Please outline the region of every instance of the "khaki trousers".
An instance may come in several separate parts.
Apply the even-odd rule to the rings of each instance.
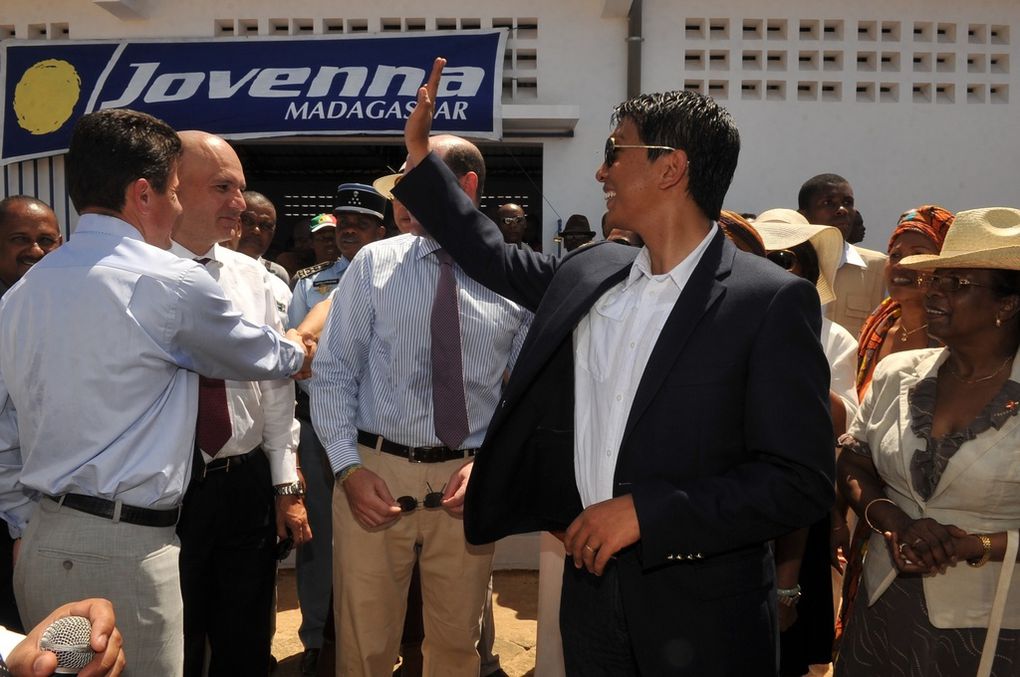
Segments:
[[[422,647],[424,677],[478,677],[479,671],[478,645],[482,610],[492,566],[493,545],[469,546],[465,540],[462,521],[441,509],[427,509],[422,506],[379,529],[366,530],[354,520],[343,488],[338,485],[333,495],[335,617],[338,637],[337,676],[390,677],[396,660],[403,626],[410,578],[419,544],[425,638]],[[363,465],[385,481],[393,497],[410,496],[421,502],[429,491],[442,491],[451,476],[465,461],[461,460],[429,464],[415,463],[359,445]]]

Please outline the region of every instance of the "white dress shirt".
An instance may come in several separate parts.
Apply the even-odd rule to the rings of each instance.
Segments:
[[[282,327],[286,328],[288,324],[288,318],[289,308],[293,297],[293,293],[290,287],[279,277],[275,275],[269,270],[267,280],[274,299],[275,307],[279,317],[279,321]]]
[[[856,386],[856,375],[858,343],[846,328],[823,317],[820,337],[824,353],[829,364],[831,376],[830,388],[842,401],[846,409],[846,419],[848,424],[852,421],[859,407]]]
[[[846,264],[852,265],[859,268],[866,268],[867,264],[862,257],[855,246],[844,241],[840,263],[838,267],[839,268]]]
[[[261,445],[268,458],[274,486],[298,481],[296,451],[300,428],[294,417],[295,399],[294,381],[290,379],[255,381],[225,381],[228,409],[232,425],[232,436],[218,453],[216,459],[244,454]],[[256,260],[216,244],[206,253],[197,254],[174,242],[171,247],[172,252],[186,259],[209,258],[205,266],[244,319],[250,322],[270,326],[282,333],[283,329],[272,287],[273,281],[281,281]],[[213,458],[203,450],[204,459],[208,462]]]
[[[19,484],[0,483],[0,515],[11,525],[11,535],[19,536],[33,509],[22,488],[45,495],[81,493],[141,507],[170,508],[179,505],[190,476],[197,406],[198,372],[214,378],[252,379],[285,377],[297,371],[304,360],[302,347],[282,339],[272,328],[254,325],[242,319],[204,268],[144,242],[138,230],[117,218],[85,213],[70,241],[38,262],[0,301],[0,402],[9,396],[16,407],[20,442],[20,458],[0,460],[21,469]],[[0,482],[11,475],[0,471]]]
[[[433,252],[440,247],[433,239],[405,235],[365,245],[358,253],[340,279],[314,361],[310,395],[313,422],[335,472],[361,460],[355,445],[358,428],[407,446],[442,446],[434,430],[431,370],[430,320],[440,264]],[[512,367],[530,325],[531,312],[480,285],[454,264],[459,309],[467,410],[470,433],[461,446],[472,449],[480,445],[500,396],[503,374]]]
[[[627,278],[606,291],[575,328],[573,338],[575,361],[575,445],[574,462],[577,485],[584,507],[613,498],[613,480],[620,446],[632,403],[652,350],[669,315],[716,231],[714,223],[707,236],[688,256],[668,273],[653,276],[647,248],[642,248],[634,262]]]

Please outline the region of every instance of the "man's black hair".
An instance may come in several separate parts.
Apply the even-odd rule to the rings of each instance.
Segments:
[[[68,189],[74,208],[80,212],[87,208],[102,208],[119,212],[124,206],[126,188],[137,179],[146,178],[155,191],[162,194],[166,191],[168,179],[181,155],[181,142],[175,131],[164,122],[150,115],[126,109],[107,109],[83,115],[75,125],[66,162]]]
[[[639,95],[617,106],[612,115],[612,122],[614,126],[626,119],[635,123],[642,144],[666,146],[685,151],[688,161],[688,190],[696,204],[708,218],[717,219],[736,167],[740,148],[739,132],[729,113],[712,98],[690,90],[682,90]],[[664,150],[647,149],[648,157],[653,160],[668,152]]]
[[[849,182],[841,176],[831,173],[823,173],[815,176],[809,179],[802,185],[798,194],[798,209],[804,210],[808,209],[813,198],[828,186],[844,184],[849,185]]]

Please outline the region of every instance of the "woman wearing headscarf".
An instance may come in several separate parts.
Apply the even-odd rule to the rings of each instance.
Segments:
[[[1016,675],[1020,670],[1020,577],[1013,576],[1020,524],[1020,365],[1015,358],[1020,340],[1020,209],[990,208],[959,213],[939,255],[908,256],[898,264],[908,270],[931,270],[924,301],[926,330],[945,346],[891,354],[877,365],[868,394],[842,443],[837,475],[840,489],[860,518],[871,530],[860,595],[847,626],[834,671],[837,677],[868,675]]]
[[[905,256],[935,254],[939,252],[945,239],[946,233],[953,221],[953,214],[938,205],[925,205],[906,211],[901,215],[889,241],[885,275],[886,287],[890,294],[865,321],[859,338],[857,380],[858,397],[863,400],[878,360],[894,352],[933,346],[926,330],[927,323],[924,317],[923,298],[924,292],[917,283],[917,272],[902,267],[898,264]]]
[[[860,334],[857,356],[856,386],[859,400],[863,401],[878,362],[892,353],[940,345],[939,340],[928,335],[924,307],[924,288],[920,285],[918,272],[901,266],[900,262],[905,256],[937,254],[941,249],[947,233],[954,219],[953,214],[938,205],[924,205],[904,212],[900,217],[889,241],[885,273],[886,287],[890,294],[865,321]],[[841,642],[842,633],[856,599],[868,534],[866,526],[858,522],[851,542],[849,529],[845,521],[833,523],[833,548],[842,550],[847,561],[843,582],[842,601],[836,627],[836,643]],[[845,514],[845,506],[838,496],[842,508],[838,514]]]

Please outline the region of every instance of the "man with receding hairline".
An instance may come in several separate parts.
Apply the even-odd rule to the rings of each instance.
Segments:
[[[36,263],[64,242],[54,213],[47,203],[27,195],[16,195],[0,200],[0,297],[26,273]],[[13,573],[13,540],[5,528],[0,535],[0,624],[11,631],[21,631],[22,626],[14,596],[12,581]],[[12,411],[8,411],[6,406],[0,403],[0,425],[7,429],[0,433],[0,448],[7,454],[17,453],[16,424]]]
[[[277,212],[274,204],[264,194],[251,190],[245,190],[242,195],[245,202],[245,208],[241,214],[239,223],[240,233],[236,250],[254,259],[271,274],[269,282],[282,323],[286,326],[289,309],[293,296],[290,285],[291,281],[286,269],[278,264],[263,257],[273,240],[277,225]]]
[[[44,256],[58,247],[63,241],[55,214],[47,204],[36,198],[24,195],[17,195],[0,200],[0,296]]]
[[[289,379],[220,382],[228,414],[222,435],[214,439],[202,434],[203,427],[212,423],[217,413],[205,405],[210,380],[203,380],[199,400],[197,444],[201,458],[185,496],[177,532],[181,539],[181,584],[184,601],[185,677],[201,677],[207,640],[210,648],[209,675],[258,674],[269,666],[276,566],[276,544],[290,536],[298,546],[310,538],[296,458],[298,427],[294,417],[294,383]],[[171,251],[185,259],[200,261],[245,319],[284,331],[272,289],[273,275],[253,257],[221,246],[247,210],[259,207],[257,199],[244,195],[245,178],[237,155],[224,139],[201,131],[182,131],[179,197],[183,212],[174,229]]]
[[[338,675],[389,676],[397,655],[411,572],[417,559],[421,574],[425,636],[422,646],[424,675],[478,677],[480,622],[491,569],[493,546],[472,547],[465,542],[460,513],[474,451],[496,404],[505,371],[511,367],[531,317],[517,305],[485,289],[462,273],[402,206],[394,202],[395,221],[404,235],[365,245],[340,277],[319,346],[311,388],[312,418],[338,480],[333,495],[335,616],[338,635]],[[459,188],[477,205],[484,182],[485,165],[477,148],[462,138],[446,136],[437,138],[438,153],[457,178]]]

